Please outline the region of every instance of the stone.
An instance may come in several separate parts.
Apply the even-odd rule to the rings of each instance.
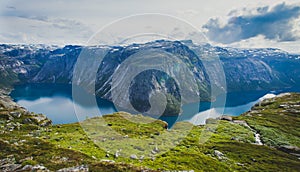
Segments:
[[[240,120],[233,120],[233,124],[234,123],[248,127],[248,123],[247,125],[246,121]]]
[[[118,151],[117,150],[114,156],[116,158],[118,158],[120,156],[120,152]]]
[[[217,124],[218,123],[217,119],[209,118],[205,120],[205,124]]]
[[[131,154],[133,155],[130,155],[130,159],[138,159],[138,158],[135,154]]]
[[[157,154],[157,152],[153,150],[150,152],[153,154]]]
[[[217,119],[221,120],[232,121],[232,118],[233,117],[224,115],[217,118]]]
[[[61,169],[56,172],[88,172],[89,170],[89,168],[85,165],[82,165],[78,166],[66,168]]]
[[[33,166],[31,165],[26,165],[20,170],[23,171],[31,171],[33,168]]]
[[[31,124],[32,122],[33,121],[29,118],[25,118],[22,122],[24,124]]]
[[[105,162],[114,163],[115,161],[107,159],[101,159],[100,162]]]
[[[19,112],[10,112],[10,115],[16,118],[20,118],[21,117],[21,113]]]
[[[217,156],[218,159],[223,159],[224,155],[223,153],[217,150],[214,150],[214,155]]]
[[[158,152],[159,152],[159,150],[157,146],[157,144],[154,149],[153,150],[153,151]]]
[[[36,165],[32,167],[32,170],[39,171],[37,170],[49,171],[47,168],[42,165]]]

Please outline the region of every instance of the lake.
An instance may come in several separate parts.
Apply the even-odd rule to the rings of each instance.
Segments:
[[[19,85],[14,88],[10,95],[13,99],[16,102],[30,111],[44,114],[53,121],[54,124],[60,124],[77,122],[92,117],[101,115],[110,114],[117,111],[113,103],[104,99],[96,98],[97,105],[91,105],[88,100],[78,100],[74,101],[72,97],[72,85],[52,84],[27,84],[25,85]],[[187,104],[182,107],[183,111],[179,117],[161,117],[161,119],[167,122],[171,125],[178,121],[189,121],[195,124],[203,124],[206,118],[219,116],[222,114],[237,116],[247,111],[265,95],[269,93],[276,94],[289,91],[299,91],[297,88],[295,89],[288,89],[276,91],[259,91],[237,92],[228,93],[226,96],[226,102],[224,108],[216,106],[212,108],[210,102],[205,102],[195,103]],[[94,99],[94,96],[89,94],[83,90],[79,90],[83,97],[89,97]],[[200,108],[195,111],[195,106]],[[76,106],[76,114],[75,110],[74,106]]]

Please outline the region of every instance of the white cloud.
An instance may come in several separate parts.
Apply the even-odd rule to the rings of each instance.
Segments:
[[[268,48],[272,47],[273,48],[277,48],[288,52],[293,53],[299,54],[300,52],[299,48],[300,42],[300,41],[287,42],[279,42],[272,40],[266,39],[265,36],[261,35],[258,35],[258,36],[247,39],[237,42],[229,44],[225,44],[217,43],[214,44],[223,47],[227,47],[246,48]]]
[[[171,15],[178,17],[190,23],[200,29],[209,19],[218,17],[226,21],[228,18],[227,14],[231,11],[234,16],[245,7],[252,8],[267,6],[272,6],[279,3],[285,2],[289,4],[299,3],[299,0],[254,0],[250,1],[240,0],[228,0],[224,1],[216,0],[191,0],[187,2],[176,0],[171,1],[167,0],[125,0],[127,1],[113,0],[108,1],[100,0],[92,0],[88,1],[80,0],[63,0],[51,1],[29,0],[2,0],[0,3],[0,42],[21,43],[34,43],[57,44],[84,44],[94,33],[107,24],[112,22],[120,18],[131,15],[145,13],[159,13]],[[175,30],[174,34],[181,34],[190,35],[190,33],[185,33]],[[293,33],[300,33],[297,28]],[[165,23],[161,23],[162,29]],[[239,43],[245,45],[247,43]]]
[[[0,36],[1,42],[6,43],[37,43],[60,44],[67,44],[72,43],[81,44],[85,42],[92,35],[93,31],[82,23],[72,20],[67,19],[59,18],[50,19],[46,17],[42,18],[33,16],[27,17],[0,17],[0,25],[3,26],[0,31]]]

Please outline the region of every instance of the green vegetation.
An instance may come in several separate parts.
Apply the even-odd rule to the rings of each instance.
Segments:
[[[81,123],[58,125],[49,125],[46,119],[38,120],[35,114],[28,113],[22,109],[16,107],[9,109],[1,105],[0,116],[0,159],[13,156],[18,164],[27,165],[42,164],[49,169],[53,170],[85,164],[92,171],[141,171],[145,169],[152,169],[153,171],[172,170],[217,171],[298,171],[300,161],[296,156],[269,146],[287,145],[294,146],[299,146],[299,115],[298,108],[300,97],[299,93],[262,101],[261,106],[255,106],[251,112],[246,113],[239,117],[234,117],[232,121],[208,119],[208,125],[194,126],[186,122],[179,122],[169,131],[165,122],[138,115],[136,116],[121,112],[110,115],[88,119]],[[266,145],[256,145],[253,129],[260,133],[262,140]],[[235,122],[235,120],[245,120],[252,129],[245,125]]]
[[[267,99],[253,107],[251,112],[245,114],[236,118],[245,120],[249,125],[261,134],[263,143],[264,143],[270,146],[293,146],[300,147],[300,98],[299,94],[286,94],[288,95],[278,97],[275,99]]]

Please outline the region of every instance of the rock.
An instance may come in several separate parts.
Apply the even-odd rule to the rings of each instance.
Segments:
[[[152,155],[153,154],[157,154],[157,152],[153,150],[151,150]]]
[[[240,166],[244,166],[244,164],[240,163],[236,163],[236,165]]]
[[[13,158],[6,158],[1,160],[0,161],[0,166],[5,165],[10,163],[11,164],[15,163],[15,159]]]
[[[22,169],[22,165],[20,164],[16,164],[16,162],[14,158],[7,158],[0,160],[0,171],[8,172],[13,171],[33,171],[48,172],[49,170],[45,167],[41,165],[34,165],[36,166],[29,165],[25,165]]]
[[[23,171],[31,171],[33,168],[33,166],[31,165],[26,165],[20,170]]]
[[[139,158],[134,154],[132,154],[131,156],[130,154],[130,159],[135,159],[135,160]]]
[[[278,108],[288,108],[289,106],[290,105],[282,104],[278,106],[280,107]]]
[[[46,127],[52,125],[52,121],[47,119],[48,120],[43,121],[40,125],[42,127]]]
[[[140,160],[143,160],[144,158],[143,154],[140,158]]]
[[[0,168],[0,170],[5,172],[5,171],[9,172],[10,171],[15,171],[21,168],[23,166],[20,164],[4,164],[6,165],[2,165]]]
[[[88,172],[89,170],[89,168],[85,165],[80,165],[82,166],[77,166],[73,167],[65,168],[58,170],[58,172]]]
[[[233,124],[234,123],[248,127],[248,125],[246,121],[240,120],[233,120]]]
[[[217,150],[214,150],[214,155],[217,156],[218,159],[223,159],[224,158],[224,154],[221,152]]]
[[[282,94],[279,94],[275,97],[278,98],[285,97],[286,96],[290,96],[292,94],[290,93],[280,93]]]
[[[217,119],[221,120],[232,121],[232,118],[233,117],[224,115],[217,118]]]
[[[144,151],[145,149],[139,146],[134,146],[134,149],[136,149],[140,151]]]
[[[101,159],[100,162],[104,162],[115,163],[115,161],[107,159]]]
[[[217,119],[209,118],[205,120],[205,124],[217,124],[218,123]]]
[[[153,150],[153,151],[158,152],[159,152],[159,150],[157,146],[157,144],[154,149]]]
[[[32,122],[33,121],[29,118],[25,118],[22,122],[24,124],[31,124]]]
[[[224,116],[220,116],[219,119],[222,120],[228,121],[232,121],[232,117],[230,116],[222,115]]]
[[[296,155],[298,155],[300,154],[300,148],[296,146],[287,145],[283,145],[276,148],[284,152],[295,155],[297,156],[298,158],[299,156]]]
[[[37,171],[42,171],[40,170],[45,171],[49,171],[47,168],[42,165],[36,165],[32,167],[32,170]]]
[[[114,154],[115,158],[117,158],[121,155],[120,154],[119,152],[121,151],[116,151],[115,156]]]
[[[10,115],[16,118],[20,118],[21,117],[21,113],[19,112],[10,112]]]

